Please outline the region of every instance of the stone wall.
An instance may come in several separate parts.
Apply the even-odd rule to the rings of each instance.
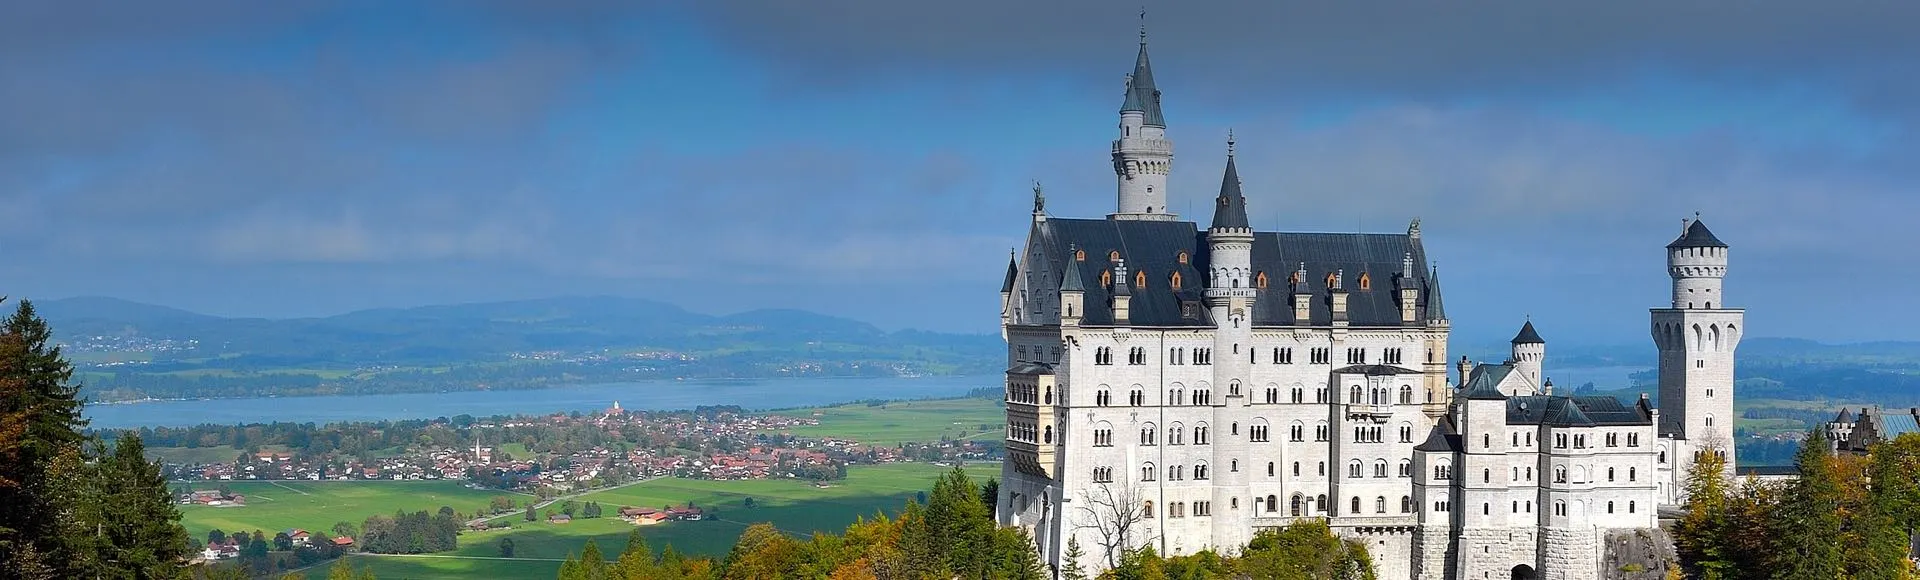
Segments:
[[[1603,580],[1662,580],[1666,575],[1667,568],[1677,560],[1673,543],[1664,530],[1657,529],[1624,529],[1608,530],[1604,536],[1604,547],[1600,573]]]

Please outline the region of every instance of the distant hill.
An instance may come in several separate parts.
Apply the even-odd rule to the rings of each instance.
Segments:
[[[109,298],[85,297],[35,303],[82,369],[84,381],[101,397],[111,399],[156,396],[224,396],[476,388],[521,388],[590,381],[647,378],[757,378],[771,376],[898,376],[997,372],[1004,349],[999,337],[908,331],[888,332],[863,322],[796,310],[757,310],[722,316],[695,313],[670,304],[641,299],[592,296],[357,311],[336,316],[288,319],[228,318]]]

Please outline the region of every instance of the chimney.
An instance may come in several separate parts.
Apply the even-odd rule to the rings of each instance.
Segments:
[[[1344,326],[1348,318],[1347,305],[1348,293],[1343,287],[1344,269],[1336,270],[1331,287],[1331,304],[1332,318],[1336,326]]]
[[[1115,260],[1113,285],[1111,292],[1113,323],[1122,326],[1130,324],[1130,297],[1129,278],[1124,259]]]
[[[1296,325],[1310,325],[1311,290],[1304,262],[1301,262],[1293,276],[1294,280],[1293,287],[1293,315]]]
[[[1463,389],[1466,385],[1471,368],[1471,363],[1466,355],[1462,355],[1457,364],[1458,379],[1459,387]]]
[[[1413,272],[1413,262],[1410,251],[1403,256],[1403,267],[1398,283],[1401,318],[1402,324],[1413,325],[1417,322],[1417,313],[1418,289],[1415,284]],[[1417,235],[1417,225],[1412,228],[1413,235]]]

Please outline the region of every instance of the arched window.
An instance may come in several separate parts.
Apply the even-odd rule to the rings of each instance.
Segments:
[[[1356,459],[1350,461],[1348,473],[1348,478],[1359,478],[1363,476],[1363,465],[1361,461]]]
[[[1615,509],[1613,501],[1607,501],[1606,513],[1613,514]]]
[[[1180,264],[1187,264],[1189,260],[1189,255],[1186,251],[1182,251],[1177,253],[1177,262]]]
[[[1413,389],[1409,386],[1404,386],[1400,389],[1398,402],[1401,404],[1413,404]]]
[[[1180,290],[1183,285],[1183,276],[1177,271],[1170,275],[1170,288],[1174,290]]]
[[[1291,497],[1289,515],[1296,517],[1302,516],[1304,499],[1301,494],[1296,493]],[[1269,502],[1273,501],[1271,496],[1269,496]],[[1271,508],[1269,512],[1273,511]]]
[[[1328,273],[1325,278],[1325,283],[1328,288],[1331,288],[1335,285],[1336,277],[1334,273]]]
[[[1359,285],[1361,290],[1370,290],[1370,277],[1369,273],[1363,272],[1359,278]]]
[[[1275,463],[1270,461],[1267,465],[1267,475],[1272,478],[1275,474]]]
[[[1402,459],[1399,464],[1398,471],[1398,477],[1411,477],[1413,470],[1413,463],[1411,459]]]
[[[1349,401],[1352,404],[1361,404],[1362,402],[1363,392],[1361,387],[1356,385],[1351,387]]]
[[[1086,258],[1086,253],[1084,249],[1080,249],[1075,252],[1074,258],[1076,262],[1084,262]]]
[[[1144,269],[1136,272],[1134,284],[1136,288],[1146,288],[1147,284],[1147,273]]]
[[[1156,476],[1156,471],[1154,465],[1150,462],[1143,464],[1141,471],[1141,481],[1154,481]]]
[[[1111,288],[1112,284],[1112,270],[1103,270],[1100,277],[1100,284],[1102,287]]]
[[[1148,500],[1143,502],[1142,510],[1143,518],[1150,519],[1154,517],[1154,506],[1152,500]]]
[[[1120,258],[1120,253],[1116,250],[1114,250],[1109,252],[1109,261],[1118,261]]]
[[[1387,512],[1386,498],[1383,496],[1376,496],[1376,513],[1380,513],[1383,514]]]
[[[1261,289],[1266,289],[1269,285],[1269,280],[1267,274],[1264,272],[1259,272],[1256,276],[1256,288]]]
[[[1413,504],[1412,500],[1410,496],[1403,496],[1401,502],[1400,513],[1411,513]]]
[[[1383,478],[1387,477],[1387,470],[1388,464],[1386,460],[1382,459],[1377,459],[1374,465],[1374,477],[1379,478]]]
[[[1490,474],[1490,469],[1483,469],[1483,483],[1490,483],[1491,479]]]
[[[1349,515],[1356,515],[1361,513],[1361,498],[1358,496],[1353,496],[1350,501],[1350,507],[1351,509]]]

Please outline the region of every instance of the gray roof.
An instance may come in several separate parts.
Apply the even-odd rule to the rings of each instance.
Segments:
[[[1230,139],[1228,157],[1219,194],[1217,198],[1211,228],[1216,229],[1226,228],[1245,229],[1250,228],[1240,181],[1231,149],[1232,143]]]
[[[1083,292],[1085,288],[1080,272],[1080,268],[1074,267],[1063,268],[1065,272],[1060,287],[1062,291],[1070,291]],[[1071,256],[1075,253],[1075,249],[1070,247],[1067,255]]]
[[[1360,374],[1368,376],[1387,376],[1405,374],[1420,374],[1421,371],[1388,365],[1374,364],[1372,365],[1354,365],[1333,370],[1332,374]]]
[[[1255,326],[1330,326],[1332,321],[1331,295],[1324,279],[1337,271],[1344,272],[1349,324],[1360,327],[1403,327],[1394,277],[1400,276],[1402,258],[1411,253],[1419,283],[1430,289],[1424,300],[1437,300],[1438,290],[1425,280],[1425,254],[1418,238],[1402,234],[1285,233],[1256,232],[1250,260],[1257,277],[1264,273],[1270,284],[1256,295],[1252,314]],[[1131,272],[1147,272],[1145,286],[1129,285],[1131,326],[1213,326],[1209,311],[1202,306],[1204,275],[1210,259],[1206,234],[1194,222],[1172,221],[1051,218],[1036,227],[1037,242],[1048,261],[1066,269],[1079,268],[1086,285],[1085,326],[1111,325],[1110,289],[1101,285],[1102,273],[1114,267],[1108,255],[1118,251]],[[1304,263],[1307,274],[1297,289],[1310,295],[1309,320],[1294,321],[1290,275]],[[1380,274],[1366,290],[1355,279],[1368,272]],[[1182,288],[1171,289],[1171,274],[1181,273]],[[1431,316],[1419,316],[1426,304],[1416,304],[1416,326]],[[1086,253],[1085,261],[1074,261],[1075,248]],[[1181,254],[1188,255],[1187,264],[1178,262]]]
[[[1413,448],[1417,451],[1432,452],[1458,452],[1462,450],[1460,436],[1451,432],[1450,423],[1444,419],[1435,425],[1426,441]]]
[[[1544,344],[1545,342],[1536,331],[1530,320],[1528,320],[1520,331],[1511,341],[1514,344]]]
[[[1920,424],[1914,415],[1906,413],[1880,413],[1884,429],[1876,433],[1885,440],[1892,440],[1905,433],[1914,432],[1920,432]]]
[[[1652,419],[1649,407],[1637,404],[1629,406],[1610,396],[1572,396],[1537,395],[1508,398],[1507,421],[1508,425],[1600,426],[1650,425]]]
[[[1853,423],[1855,419],[1849,408],[1844,408],[1843,408],[1836,417],[1834,421],[1836,423],[1846,424]]]
[[[1502,400],[1508,398],[1496,388],[1500,382],[1515,369],[1509,364],[1481,364],[1473,368],[1466,381],[1466,385],[1460,390],[1459,397],[1472,400]]]
[[[1685,248],[1710,247],[1724,248],[1729,246],[1720,240],[1698,219],[1694,219],[1680,237],[1668,245],[1668,249]]]
[[[1427,305],[1427,319],[1434,320],[1442,320],[1447,319],[1444,308],[1440,288],[1440,280],[1437,273],[1437,265],[1430,270],[1424,292]]]
[[[1016,281],[1018,271],[1016,262],[1011,256],[1001,292],[1006,293],[1011,293]]]
[[[1006,374],[1027,375],[1045,375],[1054,373],[1054,366],[1046,363],[1032,362],[1020,362],[1007,369]]]
[[[1144,116],[1144,125],[1160,127],[1165,127],[1161,106],[1161,93],[1155,86],[1149,61],[1147,45],[1143,33],[1134,69],[1129,81],[1125,101],[1120,112],[1142,112]]]

